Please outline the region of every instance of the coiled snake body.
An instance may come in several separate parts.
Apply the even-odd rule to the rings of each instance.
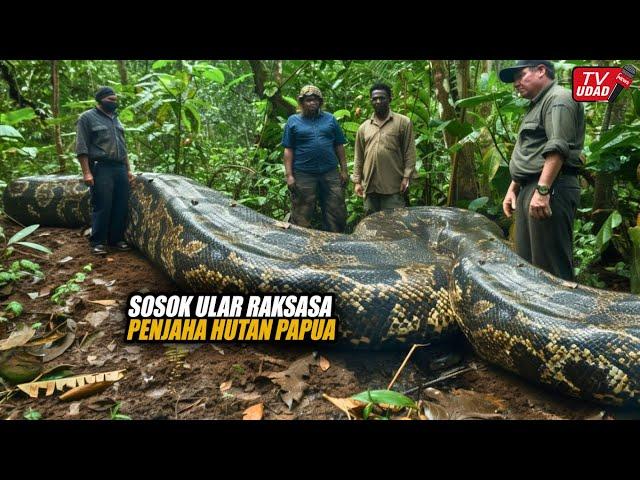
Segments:
[[[594,289],[558,279],[524,262],[503,243],[501,230],[486,218],[473,212],[450,208],[418,207],[381,212],[364,219],[350,236],[295,227],[283,228],[281,223],[233,202],[229,197],[182,177],[165,174],[140,174],[132,186],[127,239],[185,290],[198,292],[287,293],[334,293],[343,337],[357,347],[377,348],[440,339],[461,330],[480,357],[522,376],[573,396],[602,403],[640,405],[640,296]],[[4,202],[7,213],[23,223],[73,227],[90,223],[88,192],[78,177],[42,176],[17,179],[5,189]]]

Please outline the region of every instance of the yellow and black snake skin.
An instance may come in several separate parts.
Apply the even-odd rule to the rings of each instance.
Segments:
[[[461,330],[480,357],[519,375],[572,396],[607,404],[640,406],[640,296],[595,289],[564,281],[528,264],[509,249],[498,227],[482,215],[454,208],[418,207],[381,212],[365,218],[350,235],[329,233],[297,227],[283,228],[281,223],[233,202],[229,197],[182,177],[166,174],[140,174],[132,185],[127,239],[185,290],[197,292],[260,293],[334,293],[343,339],[358,347],[377,348],[440,339]],[[16,179],[5,190],[4,203],[7,213],[22,223],[74,227],[90,223],[88,191],[78,177],[42,176]]]

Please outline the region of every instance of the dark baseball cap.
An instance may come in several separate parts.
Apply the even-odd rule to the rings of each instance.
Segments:
[[[546,66],[552,74],[555,72],[555,69],[552,62],[548,60],[518,60],[516,64],[513,66],[501,69],[499,75],[500,80],[506,83],[512,83],[514,80],[514,76],[517,72],[526,67],[534,67],[541,64]]]

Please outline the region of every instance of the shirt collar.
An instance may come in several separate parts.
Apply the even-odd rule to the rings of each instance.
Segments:
[[[385,120],[380,124],[375,115],[375,111],[373,112],[371,117],[370,118],[370,122],[377,125],[382,126],[393,119],[394,115],[393,111],[390,108],[389,113],[389,114]]]
[[[557,80],[553,80],[553,81],[543,88],[531,101],[531,105],[534,105],[539,102],[550,89],[557,84]]]

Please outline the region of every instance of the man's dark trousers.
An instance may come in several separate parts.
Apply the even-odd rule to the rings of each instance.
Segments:
[[[552,217],[542,220],[535,219],[529,215],[529,206],[537,185],[537,178],[522,183],[517,199],[515,226],[516,252],[529,262],[558,277],[568,280],[574,280],[573,261],[573,223],[580,199],[580,187],[577,176],[561,174],[551,187],[550,207],[552,211]]]
[[[316,206],[316,200],[319,199],[323,218],[323,230],[333,232],[344,232],[346,225],[346,218],[347,214],[344,196],[344,188],[341,182],[337,169],[333,168],[327,172],[318,174],[311,174],[298,171],[294,171],[295,183],[290,190],[292,204],[291,223],[307,228],[311,228],[311,222]]]
[[[118,242],[124,240],[124,234],[128,212],[129,184],[126,165],[121,162],[98,161],[94,163],[91,169],[95,184],[90,188],[92,209],[92,234],[89,240],[92,246],[109,244],[114,245]]]

